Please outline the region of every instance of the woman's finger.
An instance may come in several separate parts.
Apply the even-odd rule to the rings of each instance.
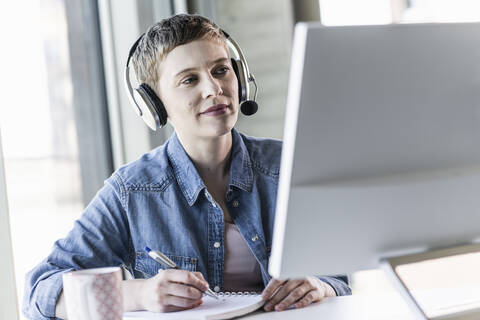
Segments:
[[[165,293],[168,294],[194,300],[198,300],[202,298],[202,291],[192,286],[186,285],[181,283],[177,283],[171,282],[169,284],[165,286]]]
[[[304,282],[304,280],[289,280],[281,286],[268,301],[265,305],[264,308],[267,312],[273,310],[276,305],[281,301],[293,290]]]
[[[173,269],[163,270],[163,272],[168,280],[168,281],[172,282],[181,283],[192,286],[203,292],[208,289],[208,285],[206,281],[199,278],[194,272],[191,272],[184,270]]]
[[[163,300],[163,304],[167,306],[171,306],[183,308],[191,308],[197,305],[201,304],[201,300],[195,299],[190,299],[182,297],[171,295],[166,295]]]
[[[192,273],[198,277],[196,278],[198,278],[206,283],[207,282],[203,276],[204,275],[200,272],[194,272]]]
[[[321,296],[317,291],[313,290],[309,292],[304,296],[304,297],[294,304],[296,308],[301,308],[306,306],[314,302],[316,302],[322,300],[324,296]]]
[[[269,300],[273,295],[279,288],[281,286],[286,282],[287,282],[287,280],[275,279],[272,278],[269,282],[265,288],[262,293],[262,299],[265,301]]]
[[[310,301],[310,303],[318,300],[320,295],[321,294],[310,285],[306,282],[292,290],[285,298],[277,303],[274,307],[276,311],[281,311],[285,310],[295,303],[303,298],[304,296],[309,295],[314,299]]]
[[[203,303],[200,302],[198,303],[188,307],[182,307],[174,306],[170,305],[164,306],[161,312],[173,312],[186,310],[194,308],[199,306]]]

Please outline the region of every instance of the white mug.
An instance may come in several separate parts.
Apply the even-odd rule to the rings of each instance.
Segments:
[[[121,320],[123,311],[123,301],[121,285],[122,277],[122,272],[120,267],[107,267],[105,268],[97,268],[74,271],[63,274],[63,289],[67,312],[68,320]]]

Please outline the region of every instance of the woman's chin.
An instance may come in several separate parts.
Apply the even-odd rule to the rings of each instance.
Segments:
[[[225,122],[217,123],[211,127],[207,129],[207,130],[211,132],[213,136],[222,136],[231,132],[231,131],[234,127],[237,121],[237,117],[236,114],[233,118],[233,116],[227,118]]]
[[[233,124],[232,126],[225,126],[221,128],[216,128],[210,132],[212,133],[208,135],[210,136],[215,137],[220,137],[230,133],[233,128]]]

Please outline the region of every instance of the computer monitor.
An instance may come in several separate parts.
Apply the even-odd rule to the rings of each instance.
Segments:
[[[338,274],[379,267],[379,259],[475,242],[480,235],[480,23],[324,27],[318,23],[301,23],[296,25],[292,54],[276,215],[269,271],[275,277],[295,277],[316,274]]]

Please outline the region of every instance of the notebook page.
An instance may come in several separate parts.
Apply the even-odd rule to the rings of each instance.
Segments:
[[[152,319],[158,320],[185,319],[206,319],[210,320],[219,319],[228,319],[249,313],[261,307],[264,303],[260,295],[244,295],[240,296],[221,296],[219,301],[208,296],[204,296],[202,305],[196,308],[188,310],[168,313],[157,313],[145,311],[128,312],[123,314],[123,320]]]

